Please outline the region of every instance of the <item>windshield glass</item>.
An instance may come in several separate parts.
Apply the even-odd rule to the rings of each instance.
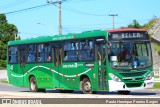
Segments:
[[[109,59],[111,67],[119,69],[133,69],[144,68],[150,66],[152,62],[151,53],[150,43],[148,42],[131,42],[133,43],[129,42],[113,42],[111,43],[110,44],[111,54],[109,55]]]

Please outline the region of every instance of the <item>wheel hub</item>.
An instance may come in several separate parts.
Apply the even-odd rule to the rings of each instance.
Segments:
[[[91,86],[90,82],[86,82],[84,85],[84,90],[86,91],[90,91],[91,90]]]
[[[35,81],[32,81],[31,84],[31,89],[34,90],[35,90],[36,85],[35,87]]]

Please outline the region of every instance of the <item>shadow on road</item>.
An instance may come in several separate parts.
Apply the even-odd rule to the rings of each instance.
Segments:
[[[141,96],[145,96],[158,95],[159,94],[160,96],[160,92],[156,92],[146,91],[144,92],[140,91],[142,92],[135,91],[133,92],[132,92],[128,95]],[[118,92],[98,92],[95,94],[100,95],[120,95],[122,94],[118,94]],[[46,93],[62,93],[58,90],[46,90],[45,94]],[[69,93],[72,94],[83,94],[82,91],[74,91],[73,93]],[[19,91],[22,92],[31,92],[28,90],[24,90],[26,91]],[[38,92],[41,93],[45,93],[43,92]],[[67,92],[66,91],[66,93],[67,93]]]
[[[143,96],[150,95],[155,95],[160,94],[160,93],[156,92],[131,92],[130,95],[138,95],[139,97],[139,95]]]
[[[128,95],[141,96],[145,96],[152,95],[156,95],[160,93],[152,92],[132,92]],[[97,94],[104,95],[123,95],[118,93],[118,92],[97,92]]]

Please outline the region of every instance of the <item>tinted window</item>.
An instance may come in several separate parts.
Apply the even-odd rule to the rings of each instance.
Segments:
[[[79,60],[83,61],[86,60],[86,61],[89,60],[94,60],[94,54],[93,41],[91,40],[85,39],[87,40],[81,40],[80,43],[80,49],[79,56]]]
[[[66,41],[64,44],[64,61],[79,61],[77,60],[82,61],[89,61],[94,60],[94,47],[93,40],[91,39],[83,39],[85,40],[73,41]]]
[[[68,41],[64,43],[64,61],[77,61],[78,59],[78,41]]]
[[[36,60],[36,45],[34,44],[30,45],[28,45],[28,51],[27,58],[27,62],[35,62]]]
[[[38,47],[38,59],[37,57],[38,61],[39,62],[50,62],[51,60],[51,53],[50,44],[48,43],[44,44],[39,44]]]
[[[17,51],[17,47],[10,47],[9,50],[9,63],[18,63],[18,59],[17,56],[18,52]]]

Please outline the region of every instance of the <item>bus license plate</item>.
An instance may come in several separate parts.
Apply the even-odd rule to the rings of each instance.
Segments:
[[[147,86],[152,86],[153,84],[153,82],[149,82],[148,81]]]

